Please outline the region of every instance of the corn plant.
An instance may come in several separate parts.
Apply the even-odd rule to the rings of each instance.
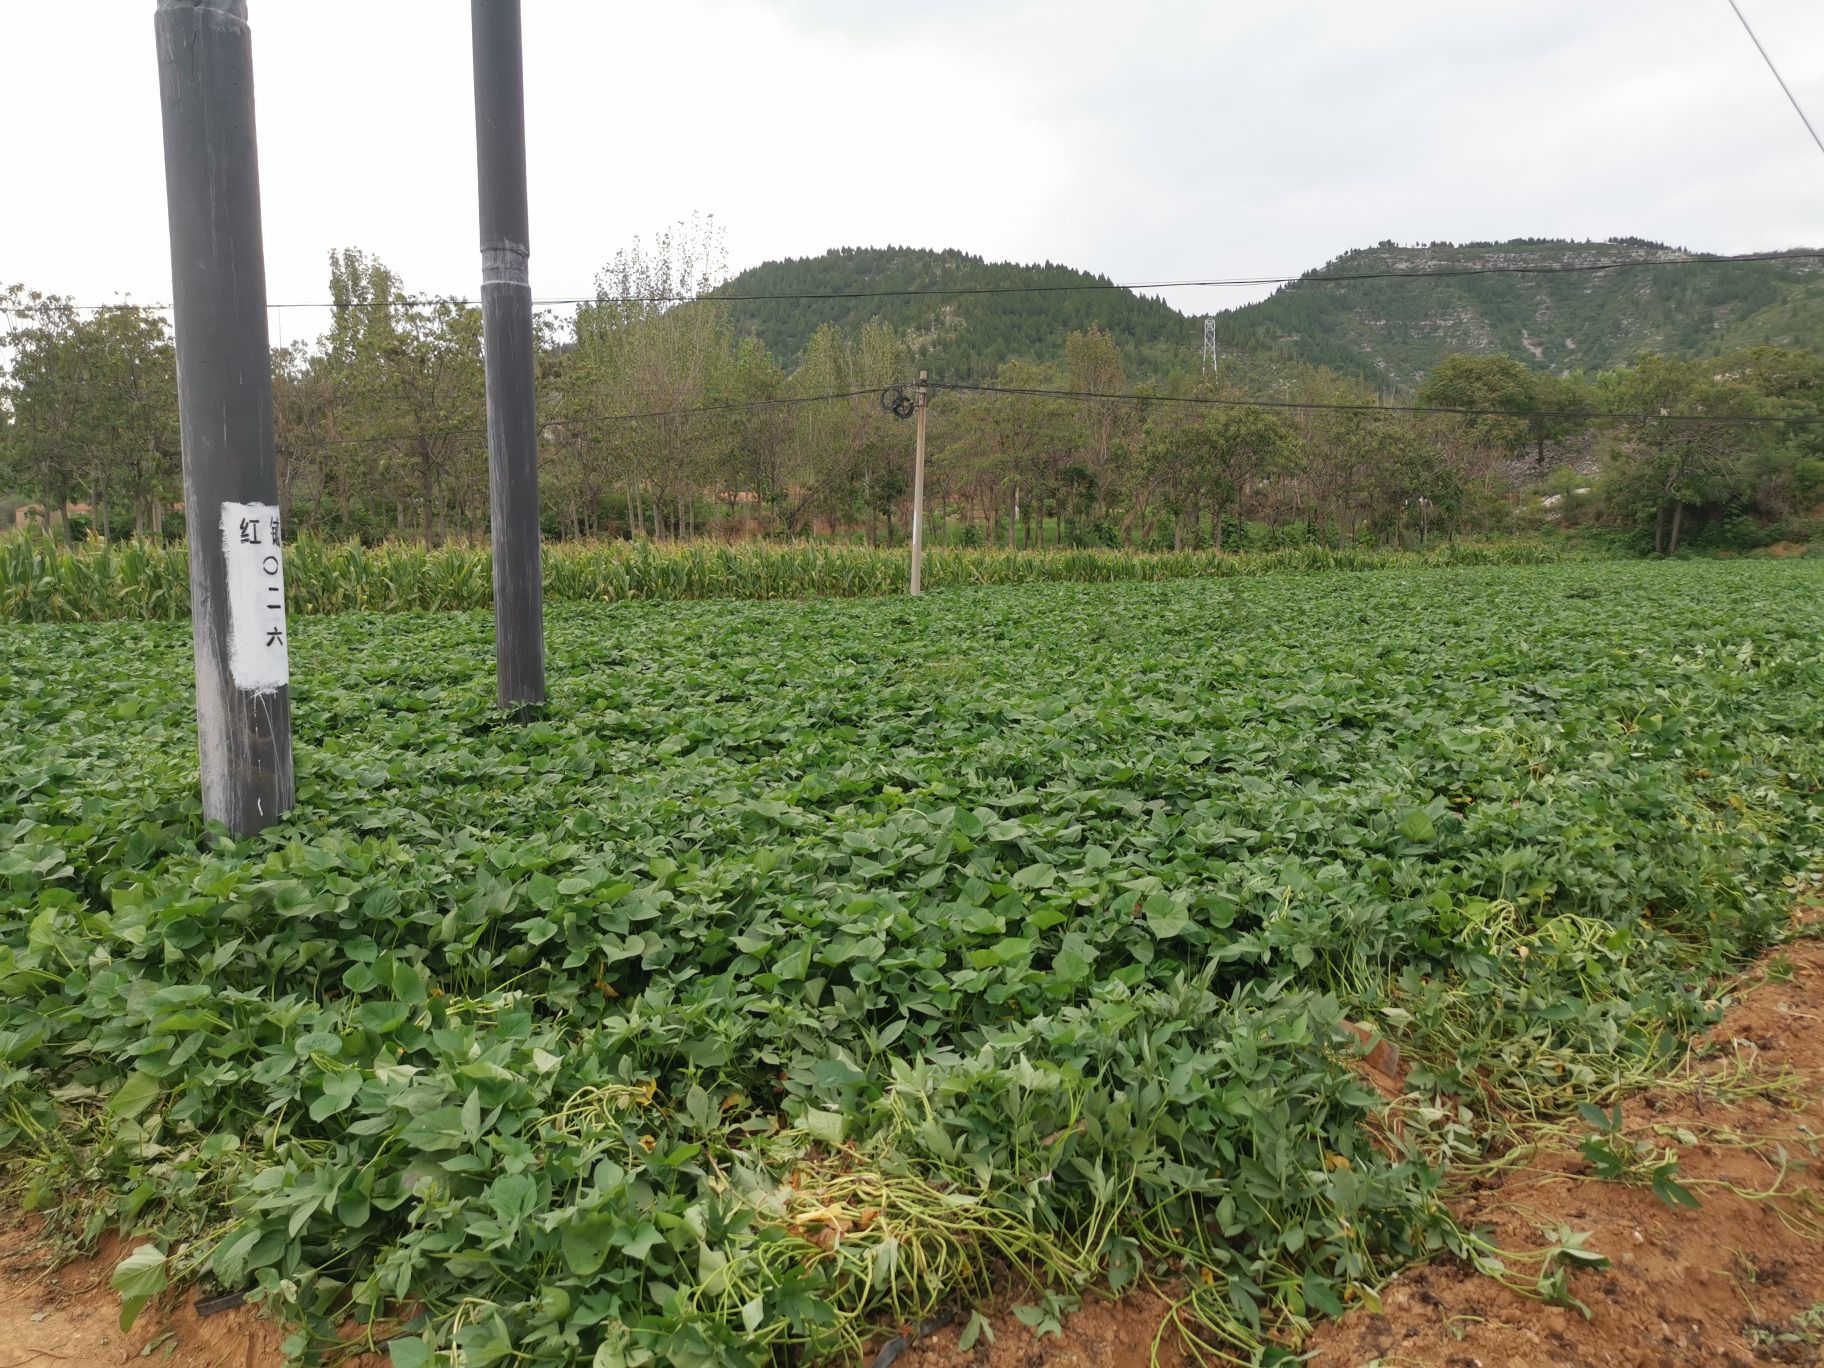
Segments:
[[[903,593],[908,571],[905,551],[825,543],[707,542],[664,545],[641,542],[555,543],[543,553],[547,600],[605,602],[739,598],[868,597]],[[1543,542],[1517,542],[1449,545],[1422,554],[1362,549],[1338,552],[1317,546],[1246,553],[932,548],[927,554],[925,580],[932,589],[1036,583],[1110,583],[1229,577],[1279,573],[1550,563],[1567,554]],[[0,619],[29,622],[66,622],[177,618],[189,614],[187,550],[179,543],[69,544],[32,534],[0,539]],[[334,543],[306,535],[287,547],[287,607],[293,613],[470,611],[492,602],[492,556],[486,544]]]

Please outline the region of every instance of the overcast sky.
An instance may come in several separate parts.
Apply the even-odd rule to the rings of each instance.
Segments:
[[[928,0],[918,7],[849,0],[525,0],[533,287],[539,298],[584,293],[615,248],[699,210],[724,224],[733,268],[847,244],[956,247],[995,259],[1054,260],[1128,281],[1298,272],[1375,241],[1636,235],[1723,253],[1824,244],[1824,161],[1723,0],[1124,0]],[[354,244],[379,254],[416,291],[473,294],[479,278],[467,3],[462,0],[252,0],[267,270],[274,303],[325,299],[329,249]],[[167,300],[170,283],[151,0],[56,4],[0,0],[8,120],[0,224],[0,278],[94,302]],[[1824,2],[1739,0],[1814,121],[1824,128]],[[1192,312],[1245,301],[1246,292],[1185,289],[1169,297]],[[274,334],[316,332],[321,320],[287,310]]]

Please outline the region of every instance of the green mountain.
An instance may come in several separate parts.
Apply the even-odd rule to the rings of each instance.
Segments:
[[[1824,278],[1813,278],[1793,288],[1783,300],[1754,312],[1730,324],[1719,334],[1716,350],[1728,350],[1743,346],[1768,345],[1799,348],[1817,351],[1824,350]]]
[[[850,298],[740,299],[731,304],[736,329],[757,335],[782,364],[794,364],[815,330],[827,322],[851,331],[878,317],[914,339],[921,361],[935,376],[960,379],[985,378],[1007,359],[1062,360],[1066,335],[1097,324],[1117,337],[1131,374],[1161,373],[1196,361],[1202,326],[1158,299],[1107,287],[1110,279],[1054,264],[991,263],[961,251],[890,248],[836,248],[821,256],[769,262],[740,273],[717,292],[732,295],[848,294]],[[970,294],[1013,285],[1056,287],[1030,293]],[[955,289],[955,294],[894,293]]]
[[[1702,255],[1634,238],[1601,243],[1527,239],[1504,242],[1398,248],[1389,244],[1347,253],[1261,302],[1216,315],[1223,346],[1251,351],[1278,351],[1398,390],[1410,389],[1446,353],[1504,354],[1547,371],[1598,370],[1625,363],[1645,350],[1688,358],[1760,342],[1824,349],[1824,261],[1800,259],[1530,274],[1514,268],[1545,265],[1593,266],[1609,261],[1701,260]],[[1319,277],[1383,272],[1479,271],[1489,274],[1442,275],[1422,280],[1374,279],[1321,283]]]
[[[1824,261],[1800,259],[1526,274],[1513,268],[1700,258],[1704,255],[1640,239],[1593,242],[1520,238],[1508,242],[1376,247],[1347,253],[1259,302],[1215,314],[1223,356],[1262,366],[1293,362],[1324,366],[1395,392],[1409,392],[1446,353],[1506,354],[1544,371],[1597,370],[1625,363],[1643,350],[1692,357],[1764,342],[1824,350]],[[815,257],[765,263],[733,278],[722,292],[735,296],[841,295],[845,298],[743,298],[731,304],[737,329],[758,335],[779,360],[792,365],[815,329],[826,322],[851,330],[877,316],[912,338],[934,376],[984,378],[1006,359],[1061,360],[1066,334],[1098,323],[1120,342],[1131,376],[1159,375],[1198,364],[1202,322],[1152,297],[1106,288],[1109,279],[1061,266],[994,263],[961,252],[900,248],[843,248]],[[1426,278],[1324,282],[1325,275],[1483,271]],[[1064,287],[1029,293],[968,293],[1013,285]]]

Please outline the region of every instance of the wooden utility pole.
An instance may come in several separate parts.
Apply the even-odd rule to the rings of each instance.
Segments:
[[[920,370],[916,388],[916,428],[911,537],[911,565],[909,590],[910,596],[920,596],[922,592],[923,521],[926,421],[928,401],[927,371]]]
[[[498,705],[517,712],[546,698],[535,405],[533,312],[528,270],[529,236],[520,0],[471,0],[473,74],[475,101],[494,590]]]
[[[243,836],[275,822],[294,802],[288,656],[275,454],[250,33],[245,0],[157,0],[155,22],[166,172],[186,521],[189,551],[203,817]]]

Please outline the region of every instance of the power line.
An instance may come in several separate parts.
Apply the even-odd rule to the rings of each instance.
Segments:
[[[1588,411],[1542,411],[1518,413],[1507,410],[1454,407],[1228,398],[1032,388],[931,380],[932,389],[1101,402],[1141,402],[1213,407],[1303,411],[1516,418],[1531,420],[1670,422],[1759,425],[1824,423],[1824,415],[1784,418],[1760,415],[1653,414]],[[540,432],[554,428],[593,427],[611,423],[709,415],[796,406],[875,396],[879,390],[872,388],[699,406],[540,419]],[[487,427],[473,425],[413,432],[404,431],[335,438],[286,438],[279,444],[288,450],[369,444],[455,436],[486,436]]]
[[[745,293],[705,292],[694,294],[603,295],[546,298],[533,301],[540,308],[618,304],[650,304],[708,302],[782,302],[885,298],[958,297],[1015,294],[1092,292],[1113,290],[1142,291],[1188,288],[1238,288],[1271,285],[1337,284],[1361,281],[1434,279],[1492,275],[1540,275],[1585,274],[1624,269],[1711,266],[1759,263],[1824,261],[1824,251],[1790,251],[1731,255],[1616,259],[1589,263],[1468,266],[1426,270],[1395,270],[1124,282],[1105,281],[855,290]],[[385,300],[269,303],[268,309],[345,310],[371,308],[413,308],[441,304],[473,308],[477,301],[455,296],[403,296]],[[0,314],[27,314],[63,308],[78,312],[129,309],[169,312],[168,304],[66,304],[49,302],[37,305],[0,305]]]
[[[601,422],[657,419],[666,417],[700,415],[744,411],[763,408],[792,406],[875,395],[879,392],[877,386],[860,389],[805,396],[785,396],[766,399],[665,410],[623,413],[610,415],[587,415],[575,418],[550,420],[542,426],[560,426]]]
[[[702,416],[778,407],[787,407],[877,395],[877,387],[803,396],[785,396],[759,400],[667,409],[538,419],[539,431],[552,428],[587,427],[616,422],[654,420],[673,417]],[[403,431],[330,438],[281,439],[280,445],[288,449],[357,445],[456,436],[486,436],[488,429],[484,424],[417,431]]]
[[[1794,93],[1786,82],[1735,0],[1728,0],[1731,8],[1801,120],[1820,152],[1824,154],[1824,140],[1812,124]]]
[[[831,299],[936,295],[984,295],[1010,293],[1075,292],[1113,289],[1135,291],[1201,287],[1244,287],[1274,284],[1302,285],[1390,279],[1420,279],[1507,274],[1575,274],[1636,267],[1667,267],[1729,264],[1791,260],[1824,260],[1824,252],[1781,252],[1730,256],[1626,259],[1595,263],[1466,267],[1431,270],[1392,270],[1343,273],[1193,279],[1121,283],[1101,282],[1036,285],[993,286],[788,294],[718,295],[713,293],[698,297],[712,301]],[[557,303],[594,301],[551,301]]]
[[[1517,412],[1509,410],[1459,407],[1253,399],[1049,389],[932,380],[932,388],[974,392],[1102,402],[1138,402],[1197,406],[1327,412],[1386,413],[1580,421],[1674,422],[1767,425],[1824,423],[1824,414],[1790,417],[1759,415],[1688,414],[1552,410]]]

